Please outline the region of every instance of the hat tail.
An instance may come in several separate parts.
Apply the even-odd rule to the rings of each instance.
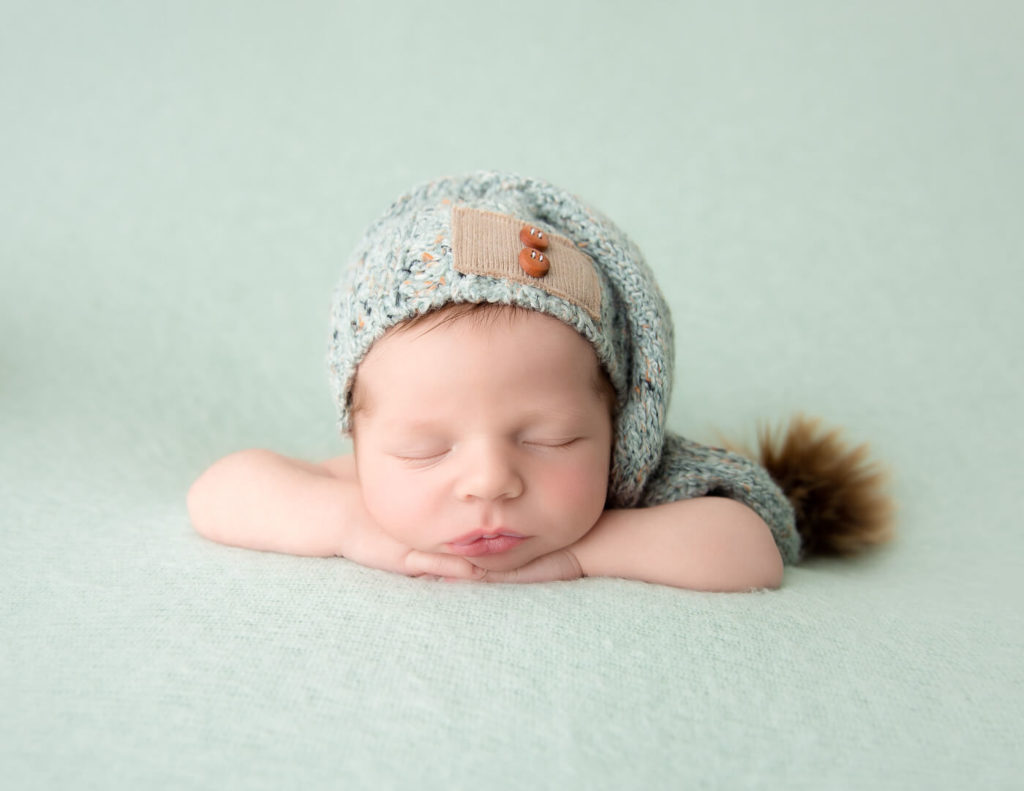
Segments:
[[[802,555],[853,555],[892,538],[894,505],[887,492],[888,474],[877,462],[870,459],[868,445],[851,446],[842,437],[839,429],[823,427],[819,419],[798,414],[777,429],[763,425],[758,432],[758,448],[756,453],[738,450],[761,464],[793,505],[797,530],[802,538]]]

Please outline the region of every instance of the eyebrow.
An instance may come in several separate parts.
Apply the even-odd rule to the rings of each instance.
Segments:
[[[441,422],[427,419],[412,419],[408,421],[404,421],[400,418],[397,420],[390,420],[387,428],[406,433],[421,434],[433,434],[442,433],[444,428]]]
[[[523,413],[522,417],[525,422],[535,422],[549,420],[565,420],[569,421],[581,419],[585,417],[585,410],[574,403],[566,408],[560,409],[545,409],[539,408]]]

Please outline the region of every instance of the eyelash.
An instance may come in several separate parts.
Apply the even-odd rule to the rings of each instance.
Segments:
[[[448,453],[448,449],[439,453],[428,456],[420,456],[416,457],[404,456],[396,454],[395,458],[404,463],[410,466],[427,466],[438,461]],[[523,441],[523,445],[539,448],[556,450],[568,448],[579,440],[579,438],[572,438],[567,440],[552,442]]]
[[[446,450],[441,452],[427,456],[420,456],[412,457],[395,454],[396,459],[411,466],[426,466],[439,460],[449,452]]]
[[[537,447],[550,448],[555,449],[566,448],[577,442],[578,438],[573,438],[568,440],[556,442],[523,442],[525,444]]]

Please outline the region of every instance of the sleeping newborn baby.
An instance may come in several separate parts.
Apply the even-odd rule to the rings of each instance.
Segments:
[[[765,434],[760,464],[726,449],[706,447],[664,431],[672,380],[673,334],[668,308],[640,252],[614,224],[572,195],[544,182],[497,172],[426,183],[400,198],[364,235],[334,296],[329,360],[341,431],[352,438],[354,454],[314,464],[255,449],[235,453],[213,464],[191,487],[187,501],[193,525],[208,539],[253,549],[342,558],[402,574],[497,582],[523,582],[613,576],[694,589],[731,591],[779,587],[785,566],[811,551],[853,552],[888,536],[888,499],[880,492],[881,475],[865,461],[863,448],[850,450],[811,421],[795,420],[779,443]]]

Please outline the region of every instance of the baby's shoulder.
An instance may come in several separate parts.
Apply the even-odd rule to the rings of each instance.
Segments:
[[[321,462],[318,466],[334,477],[342,480],[353,481],[356,479],[356,471],[354,457],[351,453],[340,456]]]

